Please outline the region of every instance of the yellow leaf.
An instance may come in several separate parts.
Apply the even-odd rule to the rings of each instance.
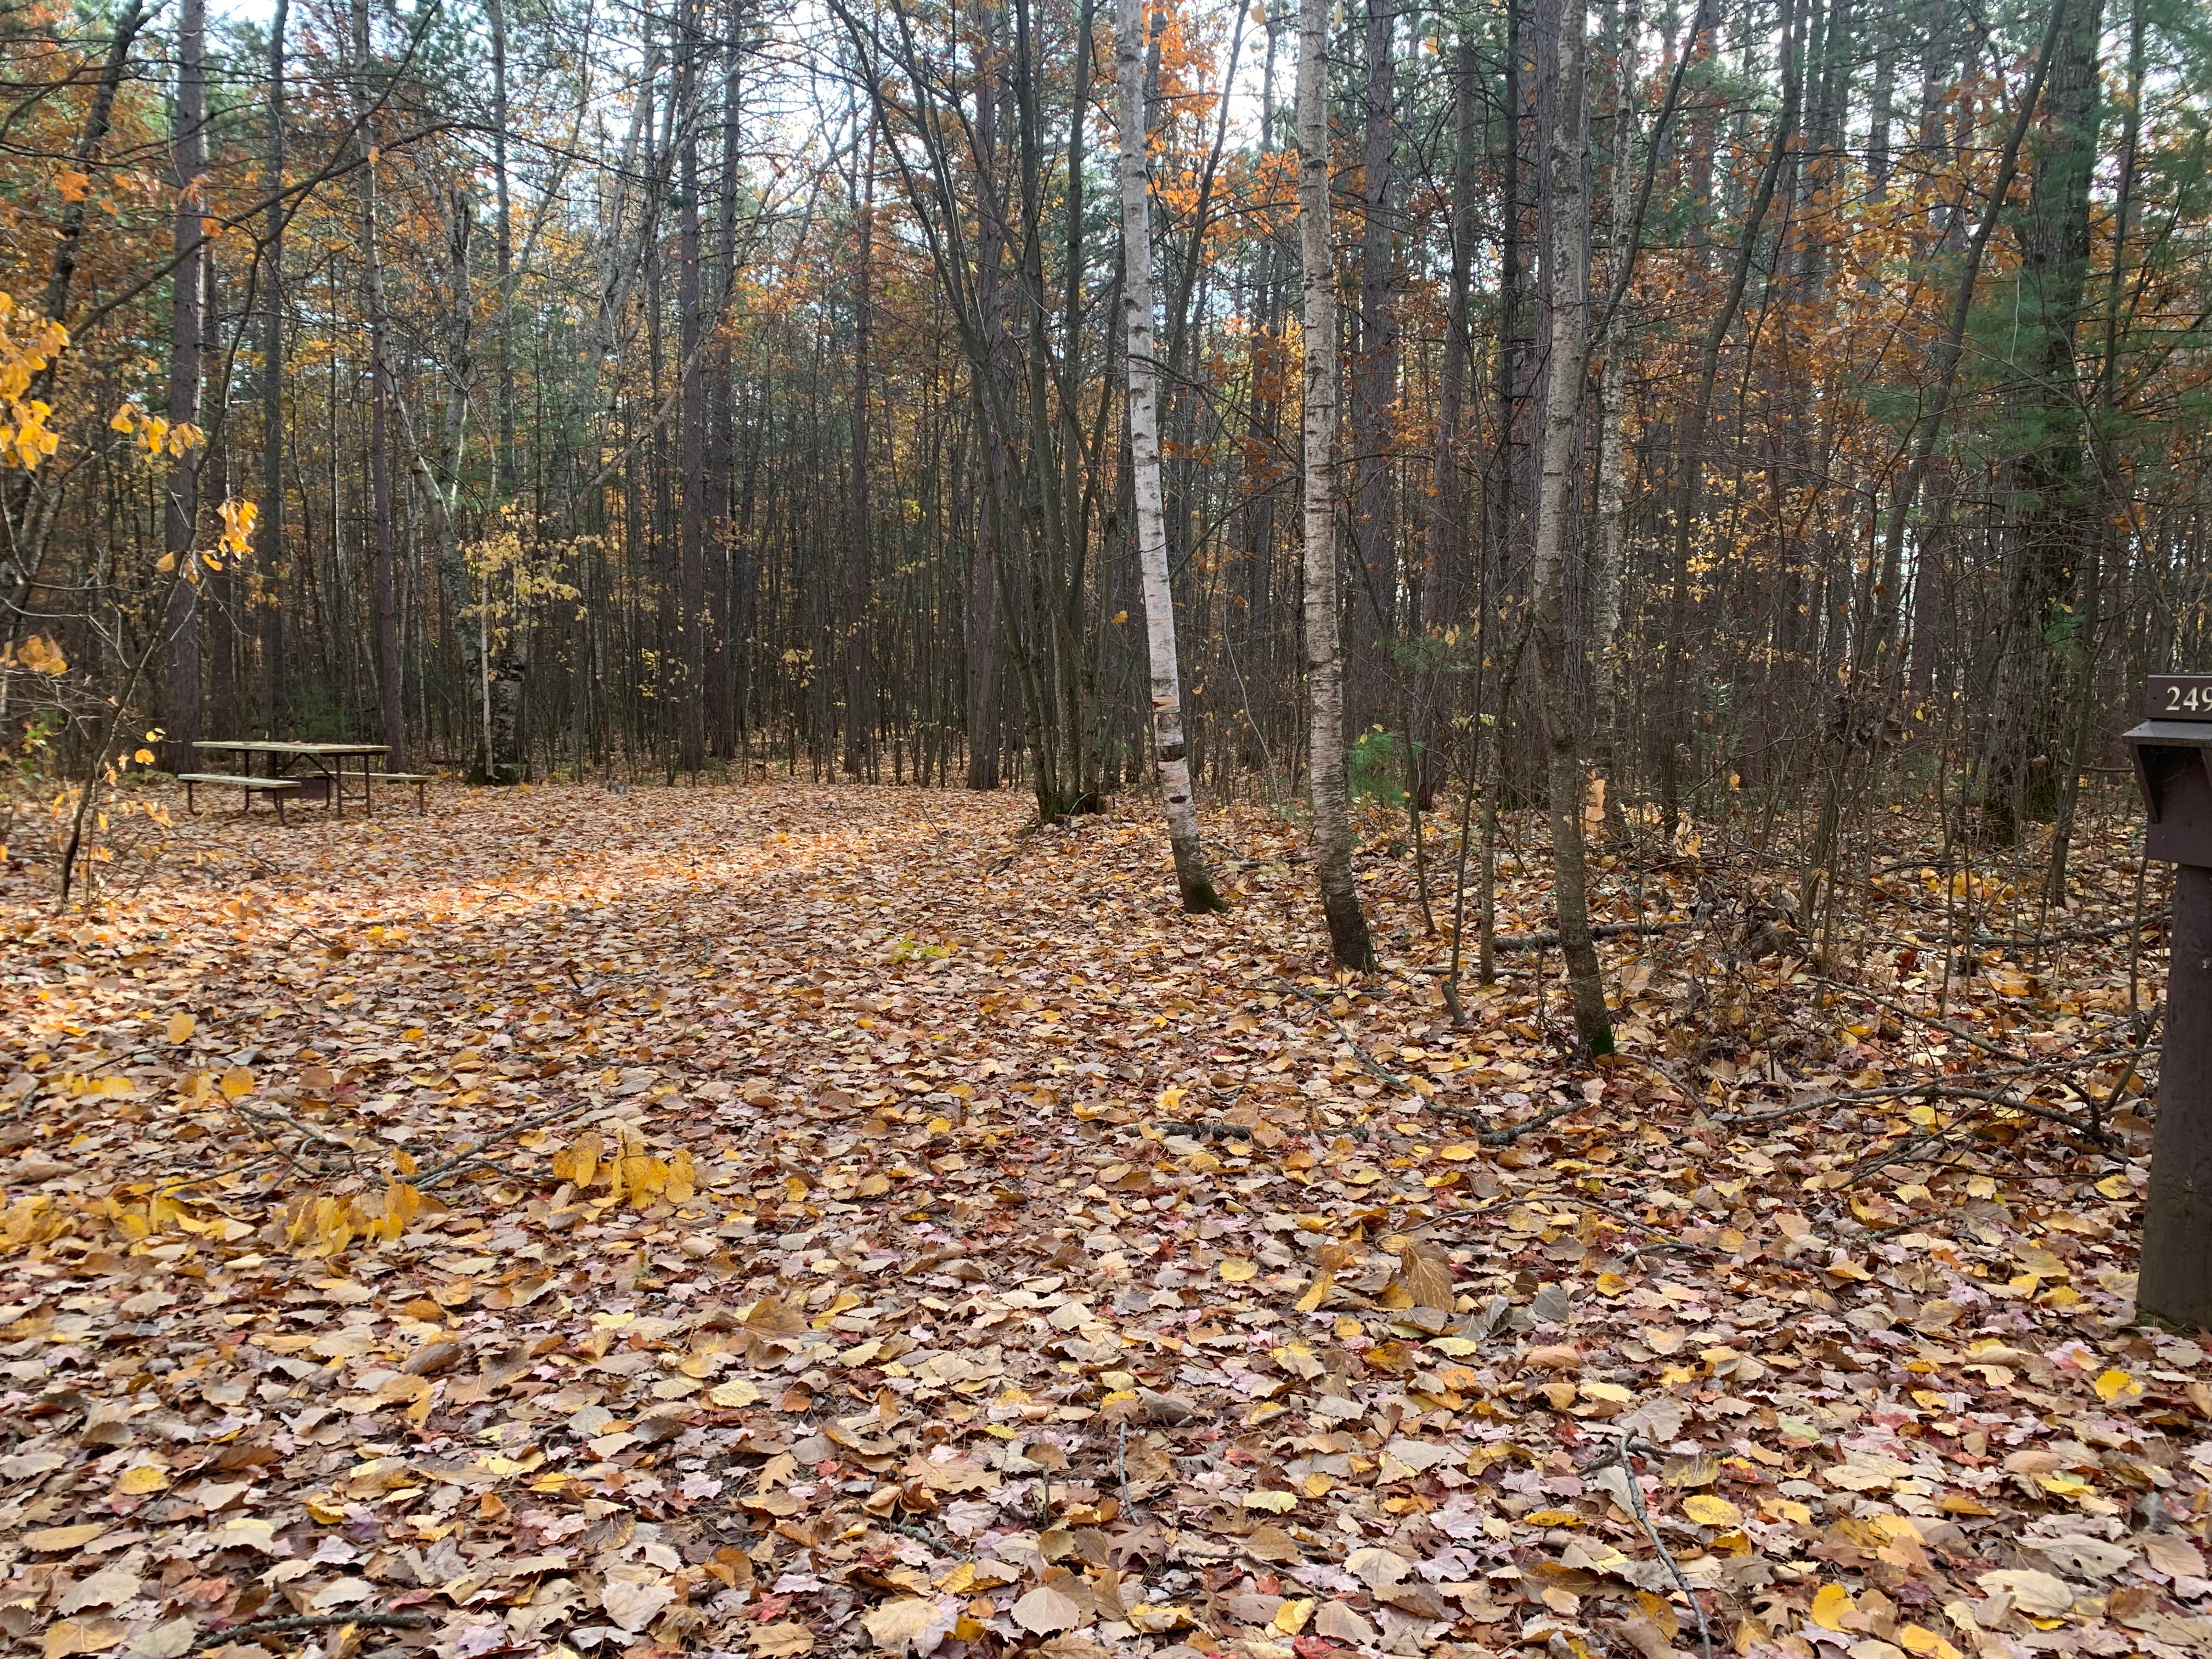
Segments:
[[[1256,1273],[1255,1265],[1249,1260],[1231,1257],[1224,1259],[1218,1265],[1218,1275],[1222,1280],[1231,1283],[1243,1283],[1252,1280]]]
[[[741,1408],[757,1403],[762,1395],[755,1384],[739,1377],[720,1384],[708,1392],[708,1398],[715,1406],[728,1408]]]
[[[1897,1638],[1898,1644],[1921,1659],[1963,1659],[1960,1650],[1937,1634],[1915,1624],[1907,1624],[1899,1628]]]
[[[1298,1500],[1294,1493],[1278,1488],[1245,1493],[1242,1498],[1243,1506],[1249,1510],[1256,1510],[1275,1514],[1286,1513],[1297,1507]]]
[[[1332,1290],[1334,1282],[1334,1272],[1323,1271],[1300,1296],[1294,1305],[1298,1312],[1310,1313],[1316,1310]]]
[[[163,1490],[171,1483],[167,1470],[154,1464],[143,1464],[126,1470],[116,1484],[115,1491],[121,1496],[143,1496]]]
[[[183,1043],[192,1036],[196,1029],[196,1017],[189,1012],[179,1012],[171,1015],[166,1024],[165,1033],[167,1041],[173,1044]]]
[[[1685,1498],[1682,1507],[1685,1514],[1701,1525],[1711,1527],[1735,1526],[1740,1524],[1743,1517],[1739,1507],[1726,1500],[1709,1494],[1700,1493]]]
[[[2142,1387],[2124,1370],[2109,1369],[2096,1378],[2094,1387],[2099,1399],[2108,1403],[2123,1397],[2131,1400],[2140,1398],[2143,1392]]]
[[[1855,1601],[1850,1593],[1839,1584],[1831,1583],[1822,1585],[1814,1595],[1810,1615],[1814,1622],[1828,1630],[1842,1632],[1846,1629],[1842,1620],[1856,1612]]]
[[[219,1081],[220,1091],[227,1097],[235,1100],[252,1092],[255,1087],[255,1079],[252,1072],[242,1066],[233,1066],[225,1071]]]
[[[166,574],[173,570],[177,565],[174,553],[166,553],[156,562],[155,568],[157,573]]]

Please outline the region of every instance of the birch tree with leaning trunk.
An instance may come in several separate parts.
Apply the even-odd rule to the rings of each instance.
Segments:
[[[1224,910],[1206,870],[1193,793],[1182,721],[1176,639],[1162,489],[1154,333],[1155,327],[1144,83],[1144,0],[1118,0],[1115,35],[1120,98],[1124,329],[1135,529],[1146,625],[1155,763],[1182,904],[1188,913]]]
[[[1343,672],[1338,607],[1334,441],[1337,414],[1336,304],[1330,232],[1329,143],[1325,50],[1330,0],[1301,0],[1296,105],[1304,319],[1304,616],[1310,711],[1310,786],[1317,879],[1334,958],[1340,965],[1366,972],[1375,966],[1373,948],[1353,879],[1344,730]]]

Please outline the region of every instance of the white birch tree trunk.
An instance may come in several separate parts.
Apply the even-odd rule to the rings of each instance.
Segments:
[[[1127,403],[1136,539],[1146,617],[1156,770],[1182,907],[1188,913],[1224,909],[1206,871],[1194,799],[1182,722],[1175,618],[1164,509],[1158,434],[1152,258],[1148,222],[1149,179],[1144,88],[1143,0],[1118,0],[1115,33],[1120,98],[1121,228]]]
[[[1334,442],[1337,416],[1336,301],[1331,240],[1326,50],[1329,0],[1301,0],[1296,102],[1304,314],[1304,613],[1310,706],[1310,782],[1316,873],[1334,957],[1340,965],[1364,971],[1374,967],[1373,950],[1353,879],[1344,732],[1343,674],[1338,607]]]

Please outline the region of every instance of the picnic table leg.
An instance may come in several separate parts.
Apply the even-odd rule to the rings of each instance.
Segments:
[[[343,820],[343,763],[341,761],[338,775],[331,790],[331,805],[339,819]],[[325,768],[326,780],[328,775]]]
[[[365,755],[361,757],[363,769],[364,790],[364,814],[373,817],[373,789],[372,761],[370,757]]]
[[[280,791],[271,791],[270,794],[281,827],[285,826],[285,805],[283,793]]]
[[[194,785],[188,780],[185,784],[187,797],[187,805],[188,814],[196,815],[196,806],[194,794]]]

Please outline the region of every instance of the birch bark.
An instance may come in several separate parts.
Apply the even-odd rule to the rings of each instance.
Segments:
[[[1208,876],[1201,843],[1183,732],[1174,607],[1169,564],[1159,449],[1153,282],[1144,88],[1144,0],[1118,0],[1115,35],[1120,94],[1122,292],[1134,523],[1146,628],[1155,766],[1182,904],[1188,913],[1204,913],[1225,908]]]

